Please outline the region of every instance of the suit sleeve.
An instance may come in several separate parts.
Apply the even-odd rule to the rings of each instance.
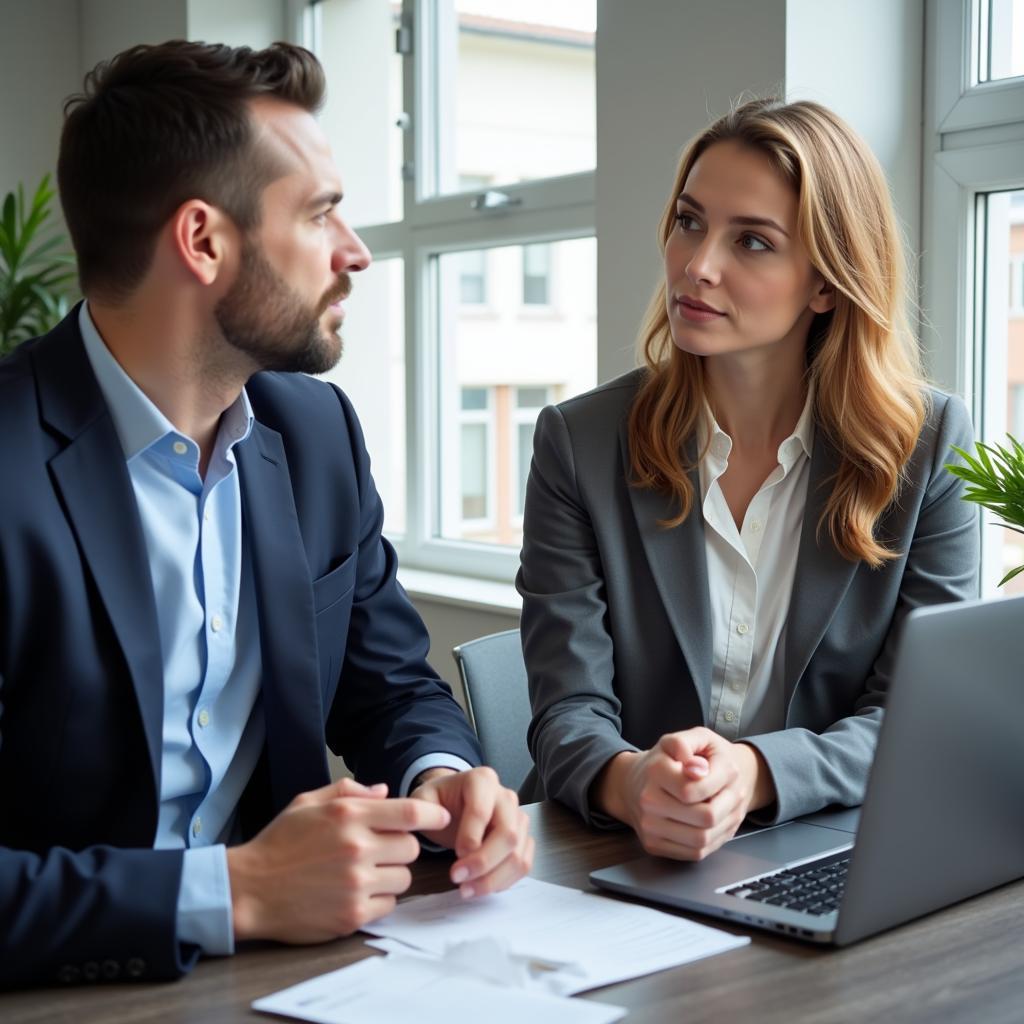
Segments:
[[[365,783],[387,781],[391,793],[398,793],[404,779],[416,760],[435,754],[447,754],[475,766],[483,763],[475,734],[450,690],[426,661],[430,642],[426,627],[396,579],[397,561],[394,549],[383,535],[383,507],[370,472],[370,462],[359,423],[346,396],[337,390],[351,440],[359,491],[360,535],[357,556],[357,577],[338,694],[328,715],[327,736],[331,748],[342,755],[357,779]]]
[[[979,565],[979,532],[976,506],[962,500],[964,484],[943,467],[953,456],[951,444],[970,449],[973,437],[968,412],[959,397],[945,399],[929,456],[930,469],[908,552],[892,621],[882,648],[852,713],[819,731],[797,727],[743,739],[760,750],[772,774],[778,796],[777,804],[752,817],[766,825],[811,813],[831,804],[857,806],[863,801],[891,679],[902,622],[913,608],[976,597]]]
[[[182,851],[131,850],[97,846],[74,852],[56,847],[43,854],[0,848],[0,988],[94,981],[174,979],[190,969],[199,955],[196,947],[180,947],[174,931],[182,861]]]
[[[622,737],[621,703],[614,689],[613,639],[608,630],[605,581],[593,525],[578,491],[568,427],[558,407],[544,408],[536,424],[533,459],[526,492],[521,566],[516,583],[523,600],[521,628],[533,715],[527,741],[547,796],[560,801],[577,811],[590,824],[602,827],[622,827],[615,819],[594,810],[589,803],[590,786],[605,764],[618,752],[638,749]]]

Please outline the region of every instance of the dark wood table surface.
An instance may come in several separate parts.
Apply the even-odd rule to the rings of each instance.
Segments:
[[[628,1007],[630,1022],[793,1024],[797,1022],[968,1022],[972,1024],[1024,1023],[1024,882],[1018,882],[843,950],[823,949],[752,931],[752,944],[708,959],[605,988],[584,996]],[[130,1021],[201,1022],[283,1020],[252,1012],[252,1000],[375,953],[367,948],[361,935],[315,947],[251,946],[229,958],[202,961],[192,973],[176,983],[122,984],[26,991],[0,995],[0,1022],[61,1022],[117,1024]],[[637,855],[640,847],[628,834],[591,832],[561,806],[544,803],[528,807],[537,841],[536,878],[587,889],[587,872]],[[448,887],[444,860],[431,860],[417,865],[413,893],[435,892]],[[709,920],[731,932],[741,930]]]

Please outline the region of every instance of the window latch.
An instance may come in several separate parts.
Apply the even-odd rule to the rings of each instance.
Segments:
[[[514,197],[498,190],[488,190],[475,196],[471,202],[471,208],[476,211],[496,211],[522,205],[522,197]]]

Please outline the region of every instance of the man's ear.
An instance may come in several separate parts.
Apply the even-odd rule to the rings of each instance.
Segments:
[[[835,308],[835,288],[818,274],[818,283],[809,303],[809,309],[818,314],[828,312]]]
[[[170,224],[173,247],[184,269],[203,285],[212,285],[225,273],[232,254],[237,248],[237,229],[231,219],[219,209],[199,199],[185,201],[173,214]]]

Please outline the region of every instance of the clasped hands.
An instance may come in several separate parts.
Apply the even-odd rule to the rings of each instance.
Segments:
[[[300,794],[250,842],[227,849],[235,939],[263,938],[292,943],[316,943],[345,935],[390,912],[411,882],[410,864],[416,860],[421,848],[415,833],[456,853],[449,876],[467,898],[507,888],[531,870],[535,846],[515,792],[502,787],[494,770],[482,767],[458,773],[446,768],[426,771],[409,797],[388,799],[386,785],[364,786],[348,778],[317,790]]]
[[[731,742],[703,726],[663,736],[654,746],[644,752],[623,751],[611,759],[596,779],[591,793],[596,806],[632,827],[648,853],[680,860],[702,860],[732,837],[748,813],[774,802],[776,796],[770,772],[758,750],[749,744]]]

